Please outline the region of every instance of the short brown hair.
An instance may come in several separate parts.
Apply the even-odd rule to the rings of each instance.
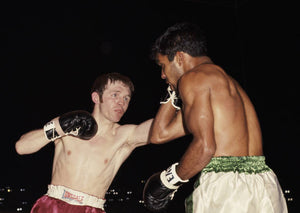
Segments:
[[[109,82],[114,83],[115,81],[119,81],[129,87],[131,94],[132,95],[134,91],[134,87],[133,83],[130,78],[126,76],[116,72],[112,72],[110,73],[105,73],[98,76],[94,82],[92,87],[91,89],[91,93],[96,92],[98,93],[100,98],[102,99],[103,92],[106,88],[106,86]]]

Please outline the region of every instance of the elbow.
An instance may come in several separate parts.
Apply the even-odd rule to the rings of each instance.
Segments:
[[[211,147],[206,147],[205,152],[204,150],[204,155],[205,155],[210,159],[213,157],[216,151],[216,150],[215,146],[209,146]]]
[[[17,153],[17,154],[22,155],[23,155],[27,154],[24,148],[23,143],[24,145],[23,136],[21,136],[21,137],[15,144],[15,149]]]
[[[20,141],[16,142],[15,147],[15,151],[16,149],[17,154],[22,155],[24,155],[25,154],[22,149],[20,142],[18,142]]]
[[[155,144],[159,144],[160,140],[159,141],[159,137],[152,135],[151,135],[149,139],[150,143]]]
[[[215,142],[212,141],[208,143],[204,143],[202,140],[202,142],[197,145],[199,146],[195,146],[195,148],[200,150],[201,156],[203,156],[202,160],[204,159],[205,161],[205,159],[209,161],[211,160],[211,159],[215,154],[216,150],[216,146]]]
[[[214,140],[212,141],[208,142],[210,143],[205,143],[206,145],[204,147],[203,152],[204,152],[203,154],[208,157],[210,158],[214,156],[216,151],[216,144]]]
[[[201,158],[200,157],[198,162],[194,167],[194,169],[198,171],[199,173],[208,163],[209,165],[209,163],[214,156],[215,154],[216,149],[215,149],[212,147],[204,147],[206,148],[202,149]]]
[[[207,165],[210,161],[212,157],[213,158],[215,154],[216,150],[216,146],[215,143],[212,143],[212,144],[205,146],[203,150],[202,154],[204,157],[205,161],[207,161]]]
[[[168,138],[163,135],[168,135],[163,133],[164,132],[161,132],[156,134],[151,134],[149,139],[150,143],[155,144],[160,144],[168,141]]]

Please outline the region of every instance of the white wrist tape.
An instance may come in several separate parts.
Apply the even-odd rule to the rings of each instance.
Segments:
[[[174,108],[178,110],[182,109],[180,107],[175,105],[175,103],[178,98],[176,95],[176,92],[171,89],[170,84],[167,89],[168,93],[169,96],[167,100],[159,102],[161,103],[159,104],[167,104],[171,99],[171,103]]]
[[[183,180],[177,175],[176,170],[176,166],[179,164],[177,163],[172,164],[169,168],[165,170],[160,174],[160,178],[162,182],[167,188],[172,189],[178,189],[182,183],[185,183],[189,181],[190,180]]]
[[[55,125],[53,121],[51,121],[45,124],[43,130],[44,128],[44,133],[47,140],[54,141],[59,138],[62,137],[57,133]]]

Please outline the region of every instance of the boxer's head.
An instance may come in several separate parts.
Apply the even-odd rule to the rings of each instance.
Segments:
[[[189,23],[178,23],[168,28],[155,42],[152,49],[151,55],[152,59],[156,60],[158,54],[165,55],[167,56],[170,62],[174,60],[174,56],[175,56],[177,52],[183,52],[188,54],[194,57],[203,56],[207,56],[207,46],[206,38],[202,30],[196,25]]]
[[[152,48],[151,56],[161,68],[161,78],[166,80],[166,83],[171,86],[172,90],[176,90],[178,81],[183,73],[186,71],[184,63],[189,61],[184,58],[207,56],[206,38],[200,28],[196,25],[189,23],[178,23],[168,28],[155,42]]]
[[[101,101],[102,101],[102,98],[103,92],[106,88],[106,86],[110,83],[116,83],[114,82],[119,81],[121,82],[130,89],[131,94],[131,96],[134,91],[134,86],[132,82],[129,77],[126,76],[119,73],[113,72],[112,73],[108,73],[102,74],[99,76],[97,78],[94,82],[92,87],[91,90],[91,95],[93,92],[97,92],[99,96]]]

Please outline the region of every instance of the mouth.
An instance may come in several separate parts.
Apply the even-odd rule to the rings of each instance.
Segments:
[[[114,111],[119,114],[123,114],[123,110],[121,109],[115,109]]]

